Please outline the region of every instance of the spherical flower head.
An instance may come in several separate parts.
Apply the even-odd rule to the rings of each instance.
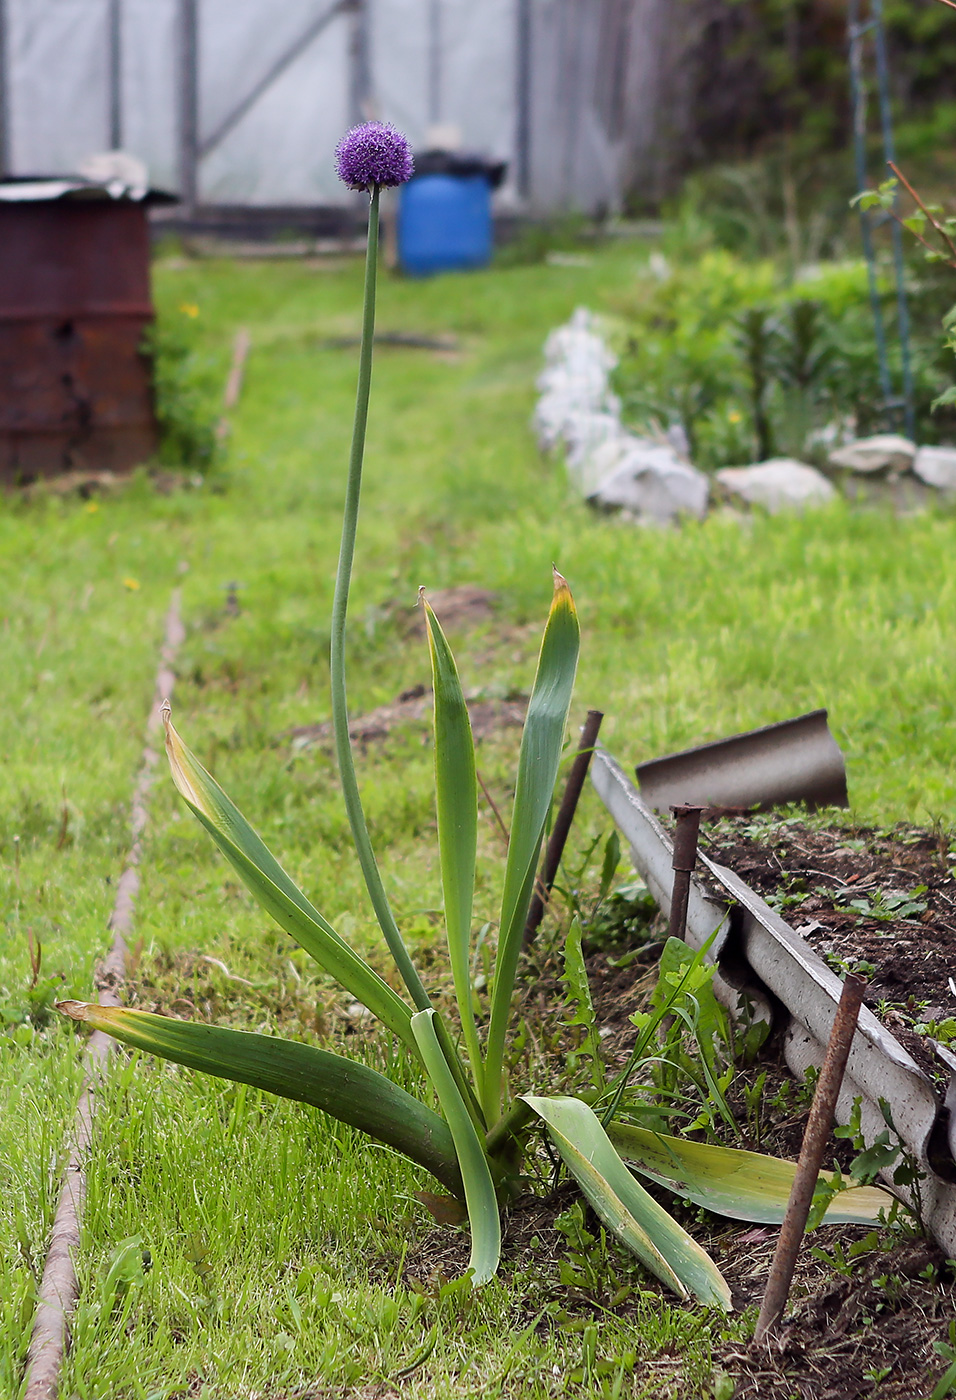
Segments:
[[[401,185],[411,178],[414,168],[409,142],[403,133],[388,122],[371,121],[352,128],[342,139],[336,149],[336,160],[339,177],[350,188],[357,190]]]

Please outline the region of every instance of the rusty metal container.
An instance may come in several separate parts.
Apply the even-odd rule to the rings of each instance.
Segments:
[[[0,484],[16,485],[74,470],[126,472],[155,453],[157,441],[150,358],[144,349],[144,335],[155,317],[150,293],[147,201],[119,197],[75,181],[5,181],[0,184]]]

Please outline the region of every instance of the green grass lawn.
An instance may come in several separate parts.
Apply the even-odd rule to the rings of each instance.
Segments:
[[[295,753],[284,731],[328,718],[328,621],[358,352],[321,346],[359,328],[361,267],[167,262],[156,267],[156,294],[165,317],[195,303],[203,346],[224,380],[233,331],[247,324],[254,340],[228,461],[205,485],[160,497],[144,477],[116,496],[0,505],[4,717],[0,779],[0,867],[6,935],[0,949],[0,1172],[0,1391],[16,1395],[33,1288],[55,1201],[56,1167],[78,1082],[79,1038],[55,1020],[22,1022],[49,977],[64,994],[86,999],[128,843],[128,813],[170,592],[181,584],[188,637],[178,659],[175,723],[329,919],[362,948],[377,948],[329,753],[319,746]],[[573,586],[584,633],[574,721],[592,706],[605,710],[604,743],[627,764],[826,704],[846,759],[856,819],[954,824],[953,703],[949,669],[956,619],[956,520],[945,511],[907,519],[843,507],[787,519],[715,517],[679,531],[643,531],[591,513],[569,492],[560,463],[540,459],[528,427],[544,335],[581,303],[612,311],[628,305],[647,252],[625,243],[601,250],[589,267],[526,266],[418,283],[386,278],[380,294],[379,328],[457,336],[456,354],[383,348],[377,356],[352,618],[350,709],[358,714],[429,678],[425,643],[408,634],[418,588],[473,583],[498,593],[496,621],[453,637],[466,690],[497,696],[529,688],[555,562]],[[421,1295],[395,1282],[438,1232],[413,1195],[427,1183],[414,1167],[302,1109],[118,1054],[92,1165],[80,1306],[64,1397],[286,1397],[302,1391],[443,1396],[589,1394],[697,1394],[709,1374],[713,1320],[638,1291],[621,1317],[602,1321],[598,1356],[615,1364],[598,1377],[590,1340],[552,1265],[536,1270],[531,1248],[516,1249],[498,1281],[473,1300],[452,1289]],[[159,773],[145,848],[133,954],[139,1001],[177,1011],[176,998],[234,1024],[309,1036],[336,1020],[334,989],[254,907]],[[440,902],[428,753],[416,732],[366,754],[359,764],[371,824],[395,907],[433,987],[445,983],[434,914]],[[518,741],[511,731],[481,747],[478,767],[504,805]],[[476,918],[496,917],[498,837],[488,821]],[[580,848],[610,823],[589,793],[573,840]],[[43,948],[39,985],[31,989],[29,937]],[[224,608],[229,583],[238,584],[239,617]],[[388,1049],[361,1042],[376,1064]],[[668,1358],[686,1357],[680,1384]]]

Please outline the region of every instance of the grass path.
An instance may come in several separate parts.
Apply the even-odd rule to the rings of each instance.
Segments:
[[[78,1045],[70,1028],[16,1024],[31,1001],[28,932],[63,993],[85,998],[128,843],[128,811],[166,607],[179,580],[189,635],[180,656],[176,724],[339,928],[361,944],[372,940],[329,755],[317,747],[295,756],[282,732],[328,717],[328,623],[357,353],[320,344],[358,329],[360,268],[221,263],[157,266],[157,293],[165,315],[195,303],[206,347],[225,377],[233,331],[248,324],[254,340],[228,468],[203,488],[159,498],[144,479],[113,499],[4,505],[0,514],[0,611],[4,712],[0,797],[0,868],[6,936],[0,947],[0,1008],[13,1029],[0,1043],[0,1392],[15,1395],[32,1285],[54,1198],[56,1160],[77,1082]],[[384,604],[412,611],[418,585],[480,584],[500,593],[500,617],[457,642],[465,687],[496,695],[530,684],[536,626],[548,607],[552,559],[573,584],[585,636],[574,718],[594,705],[606,711],[604,743],[628,763],[824,704],[847,757],[855,813],[871,821],[956,819],[950,662],[956,618],[956,524],[946,512],[903,521],[841,508],[790,520],[715,518],[679,532],[643,532],[588,513],[569,494],[559,467],[538,458],[528,427],[543,337],[581,301],[613,312],[642,268],[642,248],[607,248],[589,268],[522,267],[418,284],[385,280],[379,327],[458,336],[456,355],[388,348],[378,353],[353,611],[351,710],[367,710],[428,676],[425,650]],[[437,1332],[435,1354],[403,1388],[408,1396],[565,1393],[583,1354],[581,1334],[544,1319],[534,1340],[518,1340],[548,1299],[534,1272],[469,1304],[454,1294],[423,1301],[394,1287],[404,1249],[429,1238],[412,1169],[295,1108],[167,1069],[124,1061],[110,1089],[109,1129],[93,1166],[83,1298],[65,1396],[284,1396],[309,1383],[380,1395]],[[161,779],[155,794],[138,911],[140,994],[169,1007],[177,996],[238,1024],[314,1034],[313,1001],[332,1002],[332,990],[254,909]],[[414,736],[364,760],[361,771],[388,887],[433,980],[443,971],[431,958],[437,892],[428,752]],[[708,1374],[709,1323],[649,1303],[607,1330],[606,1353],[650,1358],[681,1337],[690,1377]],[[478,761],[505,802],[513,740],[490,743]],[[495,917],[494,834],[489,828],[479,919]],[[580,818],[580,842],[608,824],[590,796]],[[639,1365],[623,1394],[662,1389]],[[138,1237],[155,1261],[147,1274],[122,1241]],[[237,581],[241,616],[226,614],[225,587]],[[214,955],[233,976],[195,958]]]

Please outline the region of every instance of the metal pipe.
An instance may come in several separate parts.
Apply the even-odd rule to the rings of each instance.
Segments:
[[[561,204],[564,211],[574,208],[575,182],[577,161],[578,133],[585,121],[582,66],[583,58],[581,48],[586,10],[572,4],[572,0],[560,0],[558,7],[559,36],[556,47],[561,56],[560,81],[554,83],[552,88],[556,109],[555,134],[562,143],[561,158]]]
[[[247,328],[241,327],[237,332],[234,340],[232,361],[223,397],[223,411],[217,425],[215,434],[217,443],[225,444],[228,439],[230,428],[228,415],[237,405],[241,394],[245,365],[251,343],[251,339]],[[227,603],[228,610],[237,585],[228,585],[231,591]]]
[[[540,924],[549,895],[552,888],[586,777],[603,718],[603,712],[589,709],[581,734],[578,750],[570,771],[561,803],[553,825],[545,857],[543,871],[537,882],[527,918],[524,933],[524,941],[526,945],[532,941]]]
[[[62,1177],[50,1242],[39,1286],[22,1392],[25,1400],[55,1400],[61,1392],[61,1374],[69,1340],[70,1323],[79,1298],[78,1264],[87,1188],[86,1168],[100,1096],[97,1092],[116,1042],[99,1030],[90,1037],[83,1059],[83,1089],[75,1116],[68,1158]],[[126,865],[119,882],[108,926],[113,934],[110,950],[97,970],[96,984],[99,1006],[122,1006],[120,994],[126,970],[127,941],[133,926],[149,800],[157,756],[153,746],[160,721],[160,707],[165,697],[172,693],[175,677],[172,667],[185,635],[179,613],[180,591],[176,589],[169,608],[139,774],[133,794],[131,817],[131,844]]]
[[[904,423],[906,434],[911,440],[915,440],[915,416],[912,369],[910,349],[910,324],[905,282],[902,230],[898,221],[893,220],[891,227],[897,300],[898,326],[901,353]],[[889,77],[882,0],[870,0],[871,14],[873,19],[879,105],[885,160],[888,166],[895,162],[895,155],[889,85]]]
[[[428,120],[431,125],[438,124],[442,118],[442,53],[441,49],[442,31],[441,0],[430,0],[428,16]]]
[[[860,23],[859,0],[850,0],[848,16],[849,64],[852,107],[854,150],[857,195],[863,194],[867,186],[866,163],[866,94],[863,73],[863,36],[870,26]],[[868,289],[877,348],[880,386],[887,405],[892,401],[892,387],[889,372],[885,331],[880,300],[870,218],[868,212],[858,205],[864,254],[867,266]]]
[[[180,0],[179,13],[179,147],[180,163],[179,178],[181,199],[188,217],[194,214],[198,198],[199,118],[199,0]]]
[[[672,865],[674,877],[669,917],[668,936],[683,940],[686,930],[688,903],[692,875],[695,868],[702,806],[688,805],[671,806],[676,822],[674,835]]]
[[[372,118],[374,114],[371,108],[371,82],[369,52],[369,20],[367,0],[352,0],[351,7],[352,21],[350,39],[350,104],[353,124],[359,124]]]
[[[10,88],[8,66],[9,59],[7,43],[8,20],[7,15],[6,0],[0,0],[0,178],[8,175],[11,171],[10,106]]]
[[[122,149],[122,0],[109,0],[107,20],[108,26],[108,86],[109,108],[109,145],[112,150]]]
[[[516,109],[516,182],[519,195],[526,200],[530,199],[531,189],[531,93],[532,71],[532,25],[531,0],[517,0]]]
[[[765,1340],[784,1312],[814,1192],[831,1131],[837,1103],[866,987],[865,980],[853,974],[846,975],[803,1139],[789,1201],[771,1267],[753,1341],[758,1344]]]

